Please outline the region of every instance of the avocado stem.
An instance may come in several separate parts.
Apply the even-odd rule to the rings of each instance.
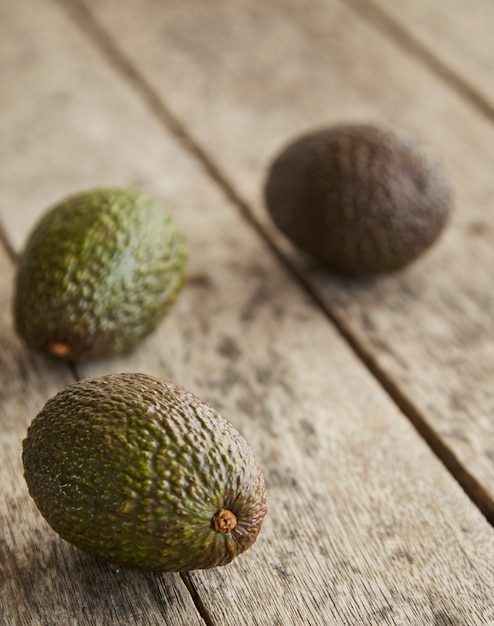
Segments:
[[[66,357],[71,349],[68,344],[64,342],[59,342],[55,341],[48,344],[48,352],[57,357],[62,358]]]
[[[213,525],[215,530],[222,533],[227,534],[236,527],[237,523],[237,518],[233,512],[225,509],[221,509],[214,515],[213,520]]]

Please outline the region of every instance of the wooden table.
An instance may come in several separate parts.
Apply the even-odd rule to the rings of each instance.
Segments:
[[[0,0],[0,47],[1,375],[0,623],[7,625],[137,624],[202,625],[394,625],[469,626],[494,623],[494,42],[494,4],[488,0],[412,0]],[[49,397],[78,377],[136,370],[162,376],[185,386],[221,411],[247,438],[261,463],[269,489],[269,512],[257,543],[229,566],[206,571],[163,575],[124,571],[90,557],[62,541],[42,519],[25,489],[19,450],[28,424]],[[132,186],[163,199],[182,227],[190,246],[190,277],[175,309],[155,333],[127,356],[72,367],[28,352],[13,331],[11,315],[12,285],[18,255],[37,217],[67,193],[100,185]],[[401,273],[368,280],[347,280],[313,266],[277,234],[266,213],[262,193],[267,167],[278,150],[302,131],[343,121],[383,122],[413,131],[448,168],[456,190],[456,210],[445,234],[429,253]]]

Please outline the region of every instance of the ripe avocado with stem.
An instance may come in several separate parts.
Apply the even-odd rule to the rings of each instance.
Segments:
[[[86,191],[64,199],[44,215],[32,231],[20,260],[16,281],[14,312],[17,331],[31,349],[78,361],[114,355],[129,350],[154,329],[172,307],[185,280],[187,252],[183,236],[173,218],[158,201],[142,193],[127,189],[104,188]]]
[[[45,519],[62,538],[89,553],[126,568],[159,571],[185,571],[225,565],[255,542],[266,512],[266,493],[264,479],[250,447],[238,432],[212,408],[184,389],[168,381],[142,374],[114,374],[77,381],[49,400],[30,425],[23,447],[24,473],[30,493]]]
[[[287,146],[275,159],[269,171],[265,187],[265,196],[267,208],[275,224],[295,245],[331,269],[353,275],[376,274],[400,269],[421,255],[437,238],[447,221],[452,203],[451,187],[441,167],[415,140],[391,129],[371,124],[339,125],[305,135]]]

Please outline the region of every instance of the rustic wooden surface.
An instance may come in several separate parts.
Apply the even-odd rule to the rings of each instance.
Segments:
[[[477,111],[413,55],[407,55],[357,10],[360,5],[316,0],[306,4],[280,0],[262,3],[215,0],[208,2],[170,2],[167,12],[151,0],[121,6],[117,0],[85,0],[92,13],[77,12],[95,42],[146,97],[151,90],[181,122],[238,201],[256,219],[317,292],[327,310],[395,400],[400,404],[485,514],[494,522],[494,387],[492,383],[494,344],[492,269],[494,262],[492,199],[494,187],[491,169],[494,158],[494,128]],[[456,209],[450,226],[439,246],[409,270],[385,279],[347,282],[311,267],[273,232],[264,207],[262,189],[268,164],[277,152],[299,132],[343,120],[379,120],[413,131],[444,161],[456,188]]]
[[[3,232],[0,258],[1,426],[0,624],[263,624],[402,624],[459,625],[494,624],[494,532],[492,528],[494,459],[493,393],[494,351],[492,281],[494,223],[490,174],[494,135],[489,122],[424,62],[403,50],[354,1],[351,8],[337,2],[240,1],[72,1],[0,0],[0,210]],[[263,468],[269,491],[269,513],[257,544],[227,567],[179,576],[129,573],[86,556],[57,537],[39,516],[23,482],[19,450],[28,424],[47,398],[78,376],[98,375],[112,371],[143,371],[173,379],[214,405],[248,438]],[[190,279],[174,311],[157,331],[128,356],[69,368],[27,351],[13,333],[10,311],[15,260],[32,225],[47,206],[70,191],[102,184],[132,185],[164,199],[183,228],[191,248]],[[415,130],[447,164],[457,188],[457,209],[447,233],[430,254],[400,275],[351,283],[307,264],[273,231],[262,206],[262,185],[269,159],[292,135],[314,125],[355,118],[379,119]]]
[[[394,2],[390,0],[371,0],[364,9],[368,11],[370,17],[399,42],[417,56],[426,59],[428,64],[433,67],[437,74],[449,82],[450,86],[467,97],[480,113],[494,120],[494,65],[492,59],[492,26],[494,22],[494,5],[488,0],[477,0],[473,3],[466,3],[461,0],[448,0],[447,11],[438,3],[431,3],[426,0],[418,0],[414,2]],[[353,0],[359,3],[363,0]]]

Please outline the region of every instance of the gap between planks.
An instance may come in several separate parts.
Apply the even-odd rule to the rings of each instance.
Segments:
[[[434,430],[428,425],[421,412],[379,366],[372,354],[361,345],[345,321],[325,303],[317,290],[283,253],[256,218],[252,209],[220,167],[192,136],[179,118],[170,109],[153,87],[141,74],[139,70],[121,49],[84,4],[78,0],[55,0],[104,55],[109,63],[127,80],[147,105],[152,114],[163,124],[194,157],[238,210],[242,216],[264,241],[284,266],[337,330],[352,350],[414,427],[416,431],[485,517],[490,524],[494,526],[494,504],[484,488],[471,473],[467,470]],[[351,0],[350,4],[361,17],[375,24],[398,45],[424,63],[492,121],[494,121],[494,109],[472,87],[440,61],[381,10],[363,3],[359,0]]]
[[[196,608],[199,614],[207,626],[215,626],[209,612],[203,602],[199,594],[194,585],[189,573],[187,572],[181,572],[180,576],[187,589]]]
[[[3,224],[0,219],[0,244],[4,249],[8,258],[12,263],[13,265],[17,265],[19,258],[19,256],[12,245]]]
[[[438,57],[425,45],[407,29],[405,28],[383,9],[367,0],[348,0],[347,5],[362,19],[367,22],[392,41],[395,45],[427,67],[432,73],[471,105],[484,117],[490,122],[494,124],[494,106],[466,79]]]

